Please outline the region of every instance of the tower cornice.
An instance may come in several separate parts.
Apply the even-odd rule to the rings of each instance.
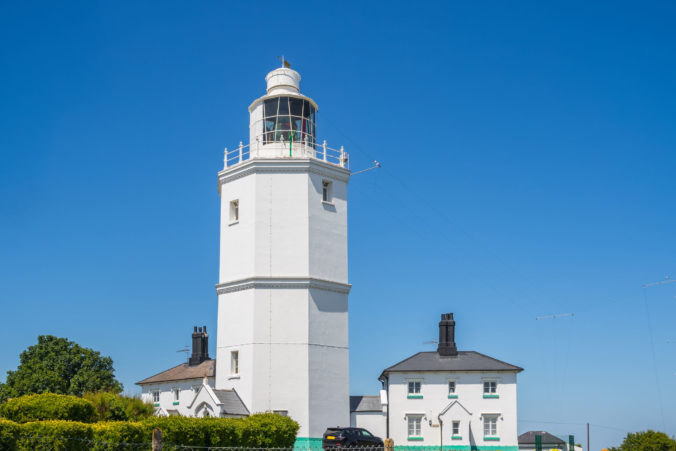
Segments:
[[[301,158],[292,158],[264,159],[254,158],[234,166],[224,169],[218,173],[219,185],[219,191],[222,184],[229,182],[254,173],[306,173],[311,172],[329,178],[345,182],[349,181],[350,174],[349,170],[336,165],[312,158],[303,159]]]
[[[312,288],[335,292],[339,293],[348,294],[351,288],[350,284],[343,283],[308,277],[251,277],[218,284],[216,285],[217,295],[256,288],[261,289],[268,289],[272,288],[279,289],[308,289]]]

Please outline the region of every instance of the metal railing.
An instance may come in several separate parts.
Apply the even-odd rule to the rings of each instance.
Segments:
[[[228,150],[227,146],[224,150],[224,169],[231,167],[253,158],[271,158],[265,152],[265,146],[280,143],[285,149],[288,145],[288,158],[301,157],[308,157],[323,161],[344,168],[349,169],[349,156],[342,145],[339,149],[332,148],[328,146],[325,139],[321,145],[307,144],[297,141],[289,141],[287,142],[282,140],[274,143],[262,144],[257,140],[255,147],[252,148],[251,144],[244,145],[241,140],[238,147]],[[285,154],[272,158],[287,158],[285,150]]]

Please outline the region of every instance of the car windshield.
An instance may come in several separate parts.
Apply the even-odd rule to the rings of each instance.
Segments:
[[[370,437],[373,435],[369,433],[369,432],[365,430],[361,430],[361,431],[364,436]]]

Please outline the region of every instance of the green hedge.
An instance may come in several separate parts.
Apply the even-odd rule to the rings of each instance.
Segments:
[[[93,403],[98,415],[97,421],[139,421],[154,416],[154,406],[148,403],[144,403],[139,397],[134,397],[104,392],[99,392],[95,393],[84,393],[83,398]]]
[[[12,450],[16,449],[16,439],[19,434],[20,425],[11,421],[2,419],[0,417],[0,450]]]
[[[0,420],[0,450],[25,451],[37,449],[52,449],[56,451],[80,451],[88,450],[103,451],[114,450],[119,443],[150,443],[152,430],[157,427],[163,430],[164,450],[172,450],[171,445],[235,447],[293,447],[298,429],[298,424],[289,418],[274,414],[257,414],[244,418],[192,418],[176,417],[152,418],[139,422],[103,422],[91,424],[71,421],[45,421],[29,422],[21,424],[5,420]]]
[[[0,406],[0,417],[19,423],[24,423],[33,421],[54,420],[67,420],[76,421],[84,423],[91,423],[96,421],[98,416],[95,408],[93,404],[87,400],[74,396],[45,393],[24,396],[8,400]]]
[[[19,432],[20,436],[17,440],[17,450],[32,450],[47,449],[55,451],[88,451],[93,449],[91,442],[93,437],[92,428],[90,424],[71,421],[59,420],[51,420],[47,421],[39,421],[20,424]]]

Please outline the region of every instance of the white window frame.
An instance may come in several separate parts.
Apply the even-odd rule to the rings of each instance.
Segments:
[[[460,436],[460,422],[459,420],[456,420],[452,421],[452,436]]]
[[[331,181],[329,180],[324,179],[323,181],[322,179],[322,202],[324,203],[331,204],[333,199],[333,195],[332,191],[333,185]]]
[[[229,209],[229,224],[235,224],[239,222],[240,213],[239,209],[240,205],[239,203],[239,199],[235,199],[231,201],[230,200]]]
[[[176,387],[172,388],[173,401],[176,402],[178,402],[180,397],[180,389]]]
[[[422,397],[422,380],[420,379],[408,379],[407,382],[407,396],[410,397]],[[416,383],[417,385],[417,391],[415,391]],[[412,390],[412,386],[414,387],[413,391],[410,390]]]
[[[160,390],[152,390],[151,393],[152,399],[154,403],[159,403],[160,399]]]
[[[498,395],[499,380],[497,379],[484,379],[483,382],[483,395]],[[491,388],[491,383],[492,385],[492,391]],[[488,390],[487,392],[487,388],[488,386]]]
[[[235,376],[239,376],[239,350],[232,350],[230,353],[230,375],[234,377]]]
[[[483,428],[483,434],[484,438],[494,438],[499,437],[498,428],[498,420],[500,416],[499,414],[482,414]]]
[[[422,421],[425,414],[406,414],[407,422],[407,433],[408,438],[417,438],[422,437]],[[416,423],[417,425],[417,432],[416,429]],[[411,430],[413,425],[413,431]]]
[[[457,398],[458,394],[457,391],[457,380],[455,379],[449,379],[447,389],[448,387],[448,393],[447,393],[449,398]],[[452,392],[451,390],[451,384],[453,388]]]

